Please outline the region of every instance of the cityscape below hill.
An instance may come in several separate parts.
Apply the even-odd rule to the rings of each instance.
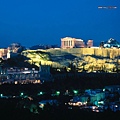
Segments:
[[[119,60],[120,48],[108,48],[98,47],[96,48],[72,48],[64,49],[58,48],[30,50],[25,49],[20,52],[15,52],[14,55],[11,51],[9,54],[9,58],[6,59],[2,58],[0,60],[0,70],[1,68],[0,77],[0,107],[1,117],[6,119],[10,118],[14,119],[19,118],[19,120],[30,119],[36,119],[34,120],[43,119],[49,119],[49,118],[54,120],[59,119],[83,119],[87,120],[92,119],[114,119],[112,118],[120,119],[119,115],[120,111],[120,78],[120,73]],[[53,77],[51,81],[49,75]],[[45,81],[45,76],[48,78]],[[29,70],[30,67],[33,70]],[[6,77],[7,81],[4,81]],[[7,78],[11,77],[12,79]]]
[[[0,0],[0,120],[120,120],[120,0]]]

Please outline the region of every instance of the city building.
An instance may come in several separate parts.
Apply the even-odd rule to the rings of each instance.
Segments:
[[[48,100],[43,100],[39,102],[39,107],[43,109],[44,109],[45,105],[49,104],[50,106],[55,105],[57,106],[58,105],[58,101],[55,99],[51,100],[53,99],[46,99]]]
[[[12,51],[8,50],[7,55],[7,59],[10,58],[15,57],[19,54],[18,53],[10,52]]]
[[[119,92],[120,90],[120,85],[108,85],[110,86],[105,86],[105,90],[107,90],[113,93],[114,92]]]
[[[53,78],[50,72],[50,66],[48,65],[42,65],[40,64],[39,70],[40,74],[40,78],[43,82],[46,81],[53,81]]]
[[[28,83],[33,83],[37,82],[39,83],[43,81],[40,81],[40,74],[38,70],[35,70],[35,68],[30,69],[28,68],[18,68],[16,67],[12,68],[14,67],[8,68],[4,68],[0,67],[0,82],[1,84],[6,83],[13,83],[17,84],[18,82],[23,84]]]
[[[114,48],[112,47],[120,48],[120,43],[116,40],[112,38],[111,38],[106,41],[107,42],[102,43],[104,48]]]
[[[16,67],[6,68],[2,68],[2,66],[0,66],[0,84],[7,83],[13,83],[17,84],[18,83],[24,84],[29,83],[42,83],[48,81],[52,81],[53,79],[51,74],[50,73],[50,66],[46,65],[40,65],[40,69],[38,70],[37,70],[34,68],[20,68]]]
[[[0,49],[0,58],[2,58],[2,57],[7,55],[8,49]]]

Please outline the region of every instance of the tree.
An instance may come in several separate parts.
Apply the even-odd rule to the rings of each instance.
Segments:
[[[9,50],[15,53],[20,53],[24,50],[26,50],[26,48],[19,43],[12,43],[8,48]]]

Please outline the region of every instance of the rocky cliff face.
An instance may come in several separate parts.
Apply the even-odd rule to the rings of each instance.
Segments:
[[[99,56],[103,57],[114,58],[120,55],[120,49],[105,48],[74,48],[70,49],[60,49],[54,50],[56,49],[52,49],[46,50],[49,52],[55,55],[58,55],[63,54],[64,56],[65,53],[69,53],[73,55],[78,56],[78,57],[84,55],[90,55]]]
[[[106,71],[116,71],[120,62],[119,55],[120,57],[120,49],[104,48],[74,48],[70,49],[53,49],[43,50],[25,51],[22,54],[27,56],[31,61],[37,65],[39,65],[39,62],[41,62],[41,64],[47,64],[51,65],[55,67],[65,67],[69,68],[70,64],[75,65],[78,70],[78,71],[82,71],[83,69],[89,71],[103,70]]]

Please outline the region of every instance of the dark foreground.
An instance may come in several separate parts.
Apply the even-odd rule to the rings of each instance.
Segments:
[[[24,85],[18,84],[19,85],[12,84],[8,84],[0,85],[0,95],[2,94],[6,96],[13,96],[11,97],[9,98],[0,98],[0,120],[120,120],[120,111],[112,112],[111,110],[107,110],[103,112],[98,113],[94,112],[81,110],[76,108],[77,109],[68,109],[65,105],[61,105],[58,107],[51,107],[53,108],[47,107],[43,110],[38,107],[37,107],[37,111],[36,113],[34,108],[32,108],[32,112],[30,111],[31,109],[30,107],[32,104],[38,106],[38,102],[41,100],[54,98],[59,100],[64,103],[64,101],[67,101],[67,99],[62,96],[51,97],[51,94],[55,92],[54,91],[58,90],[61,91],[62,95],[65,91],[65,90],[69,90],[70,92],[74,89],[80,89],[80,91],[82,91],[89,88],[101,88],[106,85],[110,85],[115,84],[115,81],[110,79],[109,82],[106,80],[102,81],[97,81],[97,83],[96,85],[96,81],[90,80],[84,81],[86,80],[81,79],[80,83],[79,80],[74,81],[69,79],[66,80],[66,81],[42,84],[35,84],[37,85],[31,84]],[[33,98],[33,104],[32,101],[24,99],[19,95],[24,92],[24,96],[29,96]],[[46,95],[38,96],[38,93],[42,90],[45,94]],[[19,96],[18,98],[14,98],[12,97],[14,96]],[[120,82],[117,80],[116,84],[118,84]]]
[[[101,113],[85,112],[77,110],[67,110],[63,109],[59,110],[61,109],[54,111],[39,111],[39,114],[36,114],[32,113],[27,109],[15,109],[11,107],[7,107],[5,106],[4,108],[0,107],[0,119],[7,120],[120,120],[120,112],[116,112],[114,113],[109,111],[103,112],[105,113]]]

